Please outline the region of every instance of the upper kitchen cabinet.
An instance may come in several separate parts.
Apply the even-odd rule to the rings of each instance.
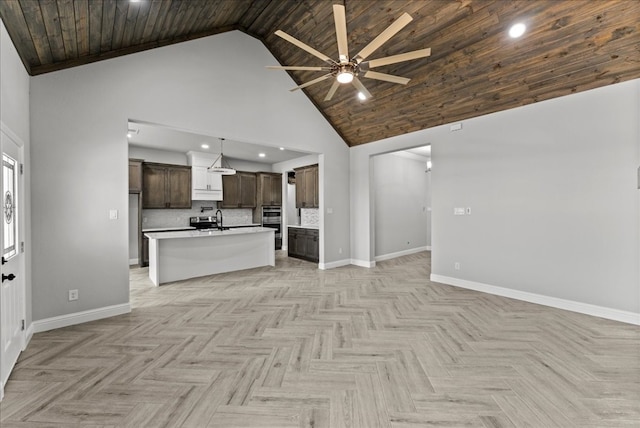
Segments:
[[[219,201],[223,200],[223,188],[222,175],[217,173],[212,173],[208,172],[208,168],[215,164],[215,166],[220,166],[221,160],[220,156],[217,154],[194,152],[187,152],[188,165],[191,165],[192,183],[191,196],[192,200],[204,200]]]
[[[155,208],[191,208],[191,166],[185,166],[144,162],[142,168],[143,176],[142,209]]]
[[[257,204],[259,206],[281,206],[282,202],[282,174],[278,173],[259,172],[257,175],[257,195],[258,199]]]
[[[223,190],[222,208],[256,208],[256,180],[257,182],[256,174],[252,172],[245,172],[237,171],[235,175],[222,175]]]
[[[143,161],[139,159],[129,159],[129,193],[140,193],[142,190],[142,165]]]
[[[296,208],[319,208],[318,168],[318,164],[297,168],[295,168],[296,192]]]

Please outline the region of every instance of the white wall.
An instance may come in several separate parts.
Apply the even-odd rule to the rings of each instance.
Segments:
[[[375,259],[379,260],[418,251],[427,249],[430,244],[428,240],[428,209],[430,205],[430,173],[426,172],[426,159],[417,156],[400,152],[373,156],[373,190]]]
[[[126,131],[128,120],[159,124],[208,136],[225,135],[230,139],[272,146],[285,146],[295,150],[323,153],[332,170],[324,176],[325,200],[335,206],[348,206],[348,147],[302,92],[291,93],[287,90],[294,84],[286,73],[267,70],[263,66],[278,63],[259,41],[239,32],[229,32],[44,75],[32,78],[32,117],[34,230],[34,318],[39,319],[128,302],[128,261],[127,216],[123,215],[117,220],[108,221],[108,209],[117,209],[123,214],[128,211]],[[324,232],[327,244],[321,248],[321,257],[331,261],[338,257],[337,247],[348,248],[349,226],[349,210],[338,210],[325,225]],[[73,306],[66,301],[67,289],[72,286],[80,290],[80,298]]]
[[[129,145],[128,151],[129,153],[129,158],[140,159],[149,162],[163,163],[177,165],[188,165],[186,153],[177,152],[175,151],[154,149]]]
[[[225,155],[224,159],[233,168],[240,171],[255,172],[272,172],[272,166],[273,165],[259,162],[255,162],[227,157]]]
[[[639,261],[640,257],[640,217],[637,169],[640,162],[639,98],[640,80],[634,80],[464,121],[462,131],[450,132],[447,125],[351,148],[352,238],[352,256],[364,264],[372,262],[370,155],[432,143],[432,204],[433,210],[432,273],[439,277],[487,285],[626,312],[640,313]],[[453,216],[453,207],[472,207],[472,216]],[[461,264],[461,270],[454,270],[455,261]]]
[[[23,145],[25,171],[24,178],[25,223],[23,228],[24,232],[26,276],[25,280],[26,294],[26,323],[30,326],[32,318],[32,277],[31,273],[32,257],[31,210],[31,183],[30,128],[30,104],[29,100],[30,82],[29,77],[6,30],[4,23],[0,19],[0,121],[4,129],[8,129]]]

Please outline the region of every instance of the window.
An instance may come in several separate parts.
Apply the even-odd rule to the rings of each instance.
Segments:
[[[16,255],[17,224],[16,223],[16,202],[15,198],[16,192],[16,170],[17,162],[13,159],[5,154],[3,154],[3,221],[3,251],[2,256],[7,260]]]

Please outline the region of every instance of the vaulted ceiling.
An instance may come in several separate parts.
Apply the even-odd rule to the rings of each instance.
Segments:
[[[279,29],[332,58],[338,57],[332,2],[345,5],[349,52],[353,56],[406,11],[414,19],[372,55],[373,59],[429,47],[432,51],[431,57],[379,67],[376,71],[411,78],[407,86],[371,79],[361,78],[373,97],[363,102],[355,98],[356,90],[350,85],[341,86],[330,101],[323,101],[331,85],[331,79],[303,89],[309,98],[350,146],[356,145],[640,77],[640,0],[236,0],[0,0],[0,15],[28,72],[36,75],[231,30],[239,30],[260,39],[282,65],[324,66],[323,61],[273,34]],[[516,21],[526,22],[528,29],[523,37],[511,40],[505,32]],[[291,71],[292,78],[300,84],[321,76],[323,72]]]

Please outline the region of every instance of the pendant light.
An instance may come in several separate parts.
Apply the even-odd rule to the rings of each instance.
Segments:
[[[207,170],[210,173],[215,173],[223,175],[236,175],[236,170],[231,167],[228,162],[224,159],[223,154],[223,144],[224,138],[220,138],[220,154],[213,163]],[[216,162],[220,161],[220,166],[216,166]]]

